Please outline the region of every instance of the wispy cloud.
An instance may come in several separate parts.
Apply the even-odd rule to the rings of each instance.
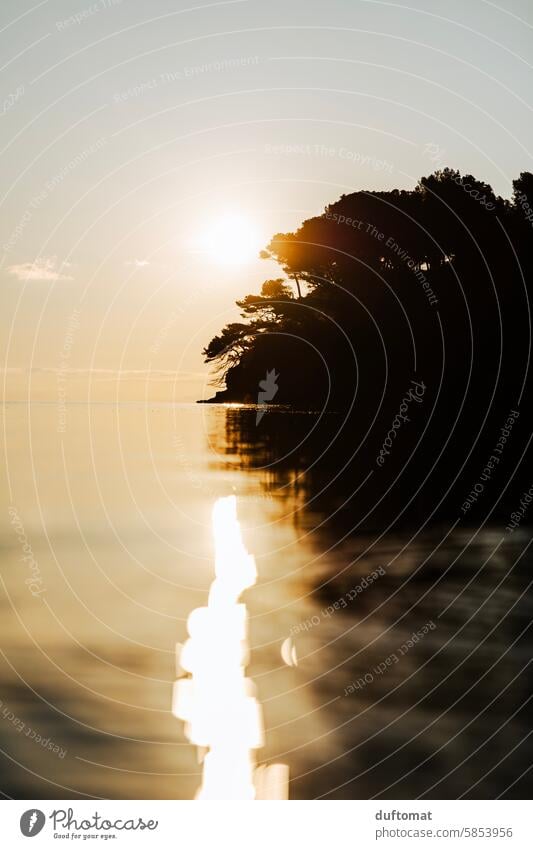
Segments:
[[[48,281],[73,280],[72,276],[63,273],[63,270],[71,267],[71,263],[64,263],[58,268],[56,256],[43,256],[38,258],[31,262],[21,263],[8,266],[7,271],[13,276],[22,281]]]
[[[135,260],[126,261],[126,266],[128,266],[138,268],[142,268],[147,266],[150,264],[148,260],[144,259],[145,260],[133,259]]]

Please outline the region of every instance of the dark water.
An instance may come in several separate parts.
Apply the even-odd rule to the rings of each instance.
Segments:
[[[511,535],[488,508],[474,525],[456,510],[437,511],[430,475],[412,511],[404,511],[412,491],[400,481],[383,497],[395,473],[394,467],[380,478],[363,452],[346,451],[346,428],[336,444],[342,422],[334,415],[270,410],[257,425],[255,408],[152,405],[69,406],[65,433],[60,433],[55,405],[9,406],[6,412],[7,480],[1,514],[2,578],[0,608],[0,736],[3,794],[18,798],[193,798],[202,769],[180,723],[170,712],[175,643],[185,639],[188,613],[204,603],[213,577],[211,511],[216,498],[235,493],[244,539],[258,566],[258,583],[245,594],[251,618],[251,662],[247,672],[255,681],[265,717],[266,745],[258,754],[259,762],[290,765],[290,798],[467,798],[527,797],[529,784],[531,717],[531,535],[526,519]]]

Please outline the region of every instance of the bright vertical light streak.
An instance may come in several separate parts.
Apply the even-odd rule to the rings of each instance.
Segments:
[[[256,562],[244,546],[236,511],[236,498],[232,496],[217,500],[214,506],[212,520],[215,545],[215,579],[210,588],[207,606],[192,610],[187,623],[189,637],[179,654],[179,665],[190,677],[180,679],[174,684],[173,713],[185,722],[185,735],[201,752],[205,749],[202,784],[197,794],[197,799],[246,799],[286,797],[287,768],[280,764],[256,770],[255,751],[265,745],[262,709],[256,697],[255,684],[244,672],[249,658],[247,607],[238,600],[243,591],[255,584],[257,577]]]

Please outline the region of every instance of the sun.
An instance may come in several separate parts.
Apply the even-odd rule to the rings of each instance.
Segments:
[[[241,213],[233,212],[226,212],[210,221],[204,230],[200,232],[195,240],[196,251],[205,256],[211,261],[220,265],[233,266],[243,265],[257,258],[261,245],[259,233],[253,221],[247,216]]]

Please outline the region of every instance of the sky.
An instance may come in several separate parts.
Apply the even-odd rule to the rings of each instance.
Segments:
[[[533,7],[527,0],[378,2],[374,0],[236,0],[200,3],[193,0],[2,0],[0,7],[0,205],[0,338],[4,392],[9,401],[110,400],[190,401],[213,394],[201,352],[211,337],[238,314],[235,299],[260,288],[261,282],[282,272],[272,261],[258,259],[257,252],[277,232],[290,231],[346,192],[414,187],[421,176],[446,165],[488,181],[504,198],[511,195],[513,177],[533,167]]]

